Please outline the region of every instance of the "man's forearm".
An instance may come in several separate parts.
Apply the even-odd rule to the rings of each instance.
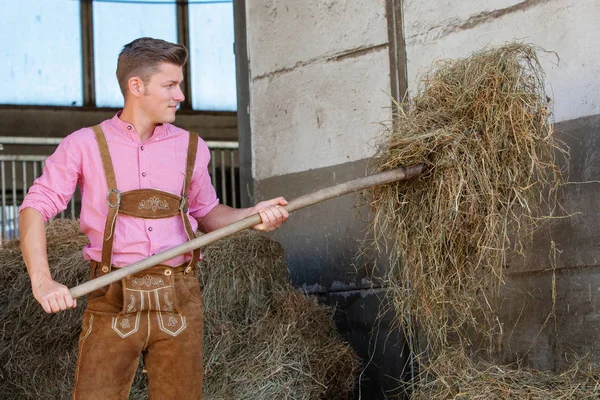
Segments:
[[[53,280],[49,268],[46,249],[46,243],[45,222],[41,214],[36,210],[32,208],[26,208],[21,211],[19,218],[19,222],[22,254],[31,280],[33,295],[47,313],[52,313],[67,309],[76,307],[76,300],[73,299],[67,287]]]
[[[221,204],[219,204],[204,217],[198,220],[200,231],[207,233],[231,224],[240,220],[250,215],[247,208],[239,209],[234,208]]]
[[[45,223],[41,214],[36,210],[32,208],[26,208],[21,211],[19,218],[19,223],[21,247],[23,258],[33,285],[41,279],[46,278],[51,278],[47,259],[46,242]]]

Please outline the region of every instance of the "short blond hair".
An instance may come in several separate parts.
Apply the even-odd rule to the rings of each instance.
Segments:
[[[119,54],[116,73],[117,79],[122,93],[125,98],[128,88],[128,82],[131,77],[139,76],[146,85],[152,75],[158,71],[158,63],[167,62],[181,67],[186,63],[188,56],[188,51],[185,46],[168,42],[160,39],[156,39],[147,37],[143,37],[135,40],[125,45]]]

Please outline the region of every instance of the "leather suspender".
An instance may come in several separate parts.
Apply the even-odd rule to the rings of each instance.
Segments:
[[[180,211],[182,220],[189,240],[191,240],[195,237],[195,233],[192,228],[189,219],[187,215],[189,207],[189,200],[188,195],[194,168],[196,158],[198,143],[198,135],[193,132],[189,132],[189,140],[186,164],[186,173],[182,192],[182,196]],[[200,249],[195,249],[192,253],[192,258],[189,265],[194,267],[199,260],[200,256]]]
[[[103,132],[100,125],[92,127],[98,144],[105,174],[108,189],[107,196],[108,212],[104,230],[102,250],[102,259],[101,261],[102,269],[110,271],[111,267],[113,244],[113,235],[121,199],[120,193],[117,188],[116,180],[108,146]]]
[[[98,145],[106,178],[108,191],[107,196],[108,212],[104,230],[101,263],[103,271],[107,272],[111,270],[115,226],[118,214],[129,215],[140,218],[166,218],[180,214],[184,228],[189,239],[195,238],[195,233],[192,229],[188,216],[189,202],[188,195],[196,157],[198,142],[198,135],[192,132],[189,133],[189,141],[186,162],[186,173],[181,196],[153,189],[140,189],[122,192],[117,189],[117,184],[109,149],[103,132],[100,125],[92,126]],[[192,252],[192,258],[189,265],[193,267],[198,262],[201,250],[197,249]]]

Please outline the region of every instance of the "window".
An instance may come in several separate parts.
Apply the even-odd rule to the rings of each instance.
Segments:
[[[79,106],[83,105],[81,40],[80,25],[80,7],[78,2],[70,1],[62,2],[59,8],[55,2],[44,0],[0,1],[0,14],[3,20],[0,26],[0,76],[2,76],[2,86],[0,90],[0,104],[71,106]]]
[[[84,106],[84,98],[87,106],[122,108],[123,100],[115,75],[118,54],[124,45],[139,37],[147,36],[177,42],[178,32],[189,32],[186,45],[189,49],[190,76],[184,77],[191,86],[191,93],[185,93],[194,110],[221,111],[235,111],[237,107],[234,51],[233,8],[232,0],[187,0],[187,20],[181,17],[177,3],[182,4],[185,0],[93,0],[86,2],[75,0],[61,1],[58,8],[56,2],[45,0],[22,0],[18,1],[0,1],[0,14],[5,17],[0,29],[0,72],[4,78],[0,92],[0,104],[70,106]],[[82,29],[92,39],[94,46],[94,58],[84,57],[82,53]],[[82,84],[84,73],[94,82],[94,93],[90,94],[91,86]],[[93,21],[93,32],[85,30],[90,26],[85,20],[90,14]],[[178,26],[178,21],[188,26]],[[88,8],[82,15],[80,10]]]
[[[233,111],[237,109],[234,43],[233,7],[232,1],[190,2],[189,8],[190,54],[190,66],[192,78],[192,105],[193,109],[212,110],[226,110]]]
[[[103,1],[93,1],[94,52],[94,60],[96,99],[96,105],[100,107],[123,107],[123,98],[115,75],[118,55],[124,45],[140,37],[148,37],[159,38],[171,42],[177,42],[177,20],[175,3],[165,4],[165,0],[144,0],[143,4],[129,0],[123,1],[113,0],[109,2]]]

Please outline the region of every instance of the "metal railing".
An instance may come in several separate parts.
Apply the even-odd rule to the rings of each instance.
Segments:
[[[0,215],[0,240],[11,239],[19,236],[18,227],[18,208],[29,188],[42,173],[48,155],[24,154],[21,147],[17,154],[0,154],[0,190],[2,211]],[[234,207],[238,207],[240,203],[239,176],[239,147],[237,142],[215,141],[206,141],[211,155],[211,160],[208,166],[211,179],[221,203]],[[9,146],[44,146],[54,148],[61,142],[62,138],[4,137],[0,137],[0,149],[5,153],[10,152]],[[79,189],[77,189],[67,207],[58,217],[78,217],[81,204]]]

